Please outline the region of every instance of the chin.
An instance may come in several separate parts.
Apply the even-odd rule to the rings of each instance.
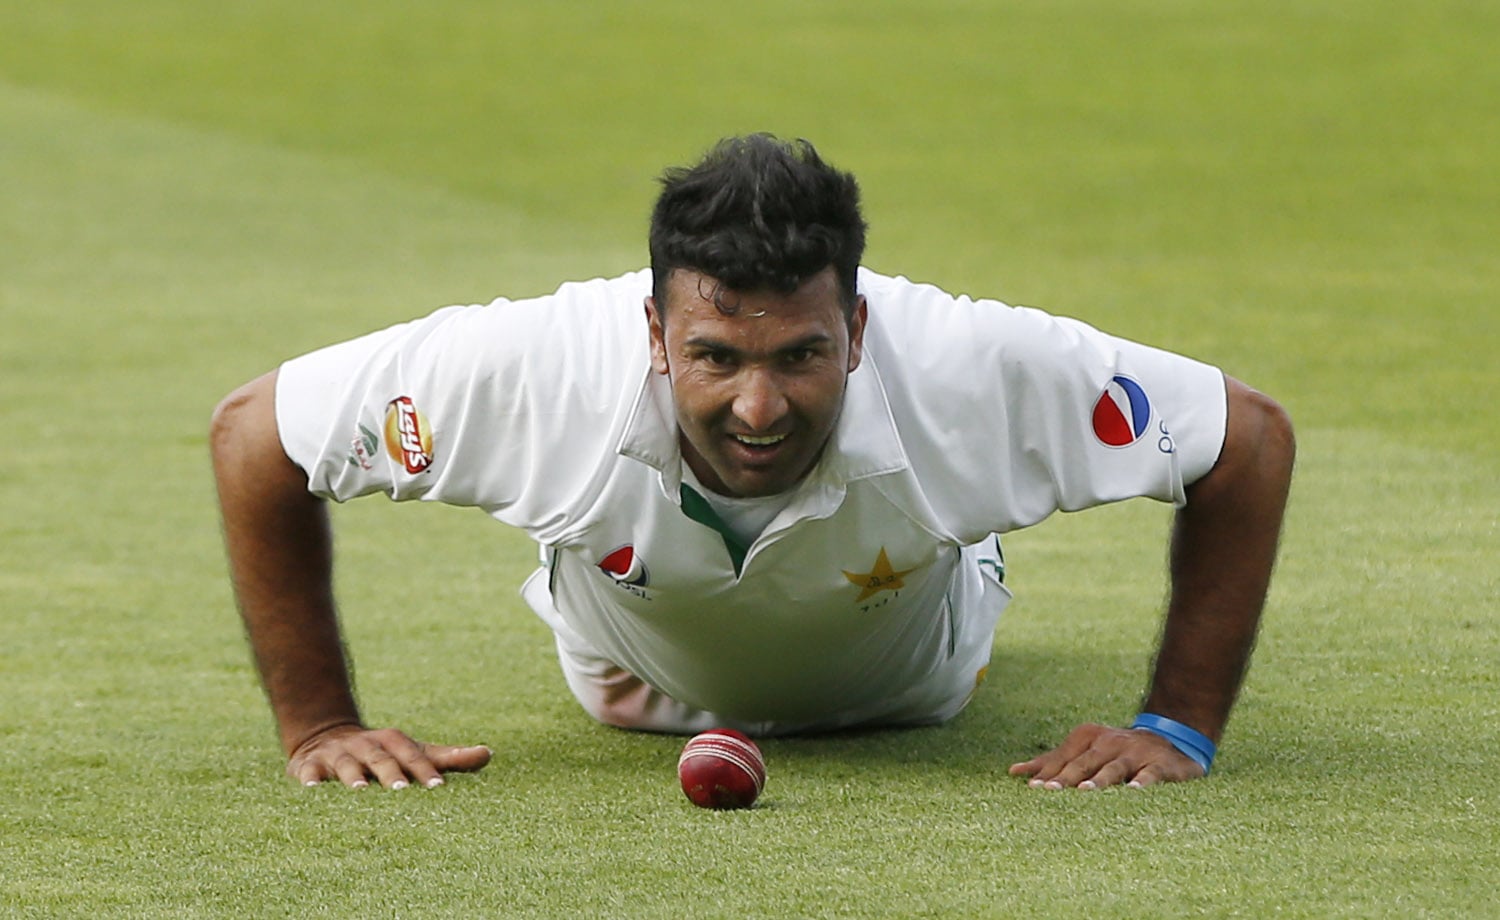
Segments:
[[[756,498],[774,495],[789,491],[795,487],[797,480],[789,480],[784,477],[752,477],[741,477],[732,481],[726,481],[726,485],[733,490],[731,494],[735,497],[748,498]]]

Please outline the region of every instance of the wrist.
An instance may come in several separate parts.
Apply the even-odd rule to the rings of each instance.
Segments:
[[[1193,728],[1175,720],[1149,712],[1137,716],[1131,726],[1132,729],[1146,730],[1167,740],[1175,748],[1198,764],[1207,776],[1217,752],[1215,743],[1205,735]]]

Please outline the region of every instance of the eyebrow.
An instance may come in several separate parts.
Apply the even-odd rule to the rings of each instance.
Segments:
[[[718,339],[706,336],[693,336],[682,343],[683,347],[723,352],[735,355],[745,354],[742,350]],[[824,333],[812,333],[776,349],[772,354],[783,354],[821,346],[833,342],[832,336]]]

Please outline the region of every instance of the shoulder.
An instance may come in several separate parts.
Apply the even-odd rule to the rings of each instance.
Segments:
[[[551,373],[579,373],[590,376],[642,360],[647,340],[643,301],[649,289],[649,273],[638,272],[617,277],[565,283],[550,293],[520,298],[500,297],[489,302],[443,307],[421,318],[368,337],[363,350],[378,346],[399,354],[403,365],[457,381],[477,377],[527,375],[540,369]]]
[[[867,349],[894,371],[905,367],[922,379],[943,380],[955,377],[972,380],[975,370],[982,369],[987,373],[1046,373],[1049,367],[1104,366],[1111,348],[1110,337],[1079,321],[1031,307],[1015,306],[994,298],[951,293],[938,286],[862,269],[858,286],[868,303]]]
[[[640,308],[651,289],[651,273],[649,269],[642,269],[609,278],[599,277],[586,280],[568,281],[561,284],[551,293],[517,302],[522,303],[590,307],[628,307]]]
[[[455,407],[533,404],[539,413],[565,397],[596,407],[616,400],[622,387],[630,388],[646,366],[648,337],[643,301],[650,284],[649,272],[641,271],[614,278],[565,283],[549,294],[519,299],[498,298],[488,303],[446,306],[419,318],[296,357],[282,364],[278,394],[320,404],[341,392],[423,395],[429,403],[443,402]]]
[[[650,271],[642,270],[617,277],[565,282],[550,293],[522,298],[499,297],[486,304],[455,308],[471,322],[502,324],[519,331],[564,332],[574,335],[607,332],[619,325],[644,326],[644,301],[650,290]],[[437,317],[447,311],[441,310],[432,315]]]

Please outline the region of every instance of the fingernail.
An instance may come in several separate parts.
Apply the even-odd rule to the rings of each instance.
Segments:
[[[1087,780],[1080,783],[1078,787],[1079,789],[1088,790],[1092,790],[1097,788],[1096,784],[1091,780]]]
[[[430,789],[443,785],[445,781],[440,777],[433,777],[426,782],[426,787]]]
[[[1059,790],[1063,788],[1063,785],[1059,782],[1055,780],[1051,780],[1044,784],[1044,788],[1050,790]]]
[[[398,790],[406,788],[409,784],[403,780],[399,780],[392,783],[390,788],[393,790]]]
[[[359,780],[351,784],[351,788],[358,789],[366,788],[368,786],[368,782],[363,780]]]
[[[302,784],[306,787],[314,787],[319,785],[319,781],[315,780],[307,780]]]
[[[1039,788],[1044,785],[1044,781],[1038,778],[1033,778],[1027,783],[1032,788]]]

